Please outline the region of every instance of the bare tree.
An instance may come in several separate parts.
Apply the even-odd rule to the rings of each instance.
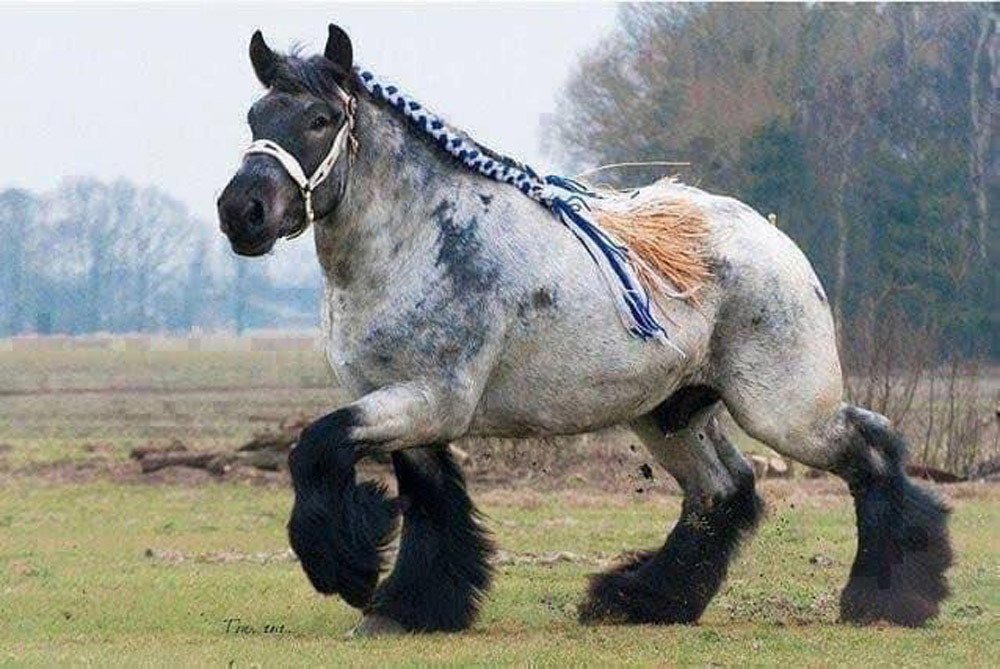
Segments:
[[[11,189],[0,193],[0,306],[3,312],[3,319],[0,323],[0,333],[15,334],[22,331],[25,326],[25,311],[29,301],[28,293],[32,284],[33,262],[35,258],[30,257],[31,241],[37,234],[35,227],[38,221],[41,206],[37,199],[25,190]]]
[[[987,177],[988,153],[993,145],[993,128],[996,122],[996,115],[1000,113],[1000,101],[997,94],[1000,89],[1000,32],[998,28],[1000,17],[995,4],[985,3],[975,7],[972,14],[977,24],[977,37],[969,71],[969,108],[972,133],[969,156],[971,181],[975,199],[978,227],[978,244],[981,257],[985,260],[988,254],[987,233],[990,218],[989,200],[987,190]]]

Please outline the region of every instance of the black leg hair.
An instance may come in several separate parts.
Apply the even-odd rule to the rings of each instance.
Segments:
[[[717,500],[705,511],[696,500],[685,499],[681,516],[661,549],[640,554],[629,562],[605,573],[593,576],[585,603],[580,608],[580,620],[584,623],[693,623],[697,621],[725,579],[730,561],[735,555],[741,540],[752,532],[762,514],[763,502],[755,492],[752,471],[739,474],[737,491],[729,497]]]
[[[296,446],[289,455],[289,466],[295,494],[295,500],[288,528],[290,543],[310,581],[323,594],[340,594],[349,605],[363,609],[370,601],[384,563],[384,552],[394,533],[398,514],[398,506],[386,497],[384,485],[373,482],[356,483],[355,463],[359,456],[358,445],[349,442],[348,433],[354,421],[351,409],[340,409],[314,422],[303,430]]]
[[[381,583],[375,594],[370,612],[391,619],[411,631],[461,630],[470,627],[491,581],[490,557],[495,549],[488,533],[479,523],[479,514],[467,493],[462,474],[446,445],[393,452],[393,463],[405,512],[399,552],[393,572]]]
[[[873,420],[866,412],[848,409],[847,419],[856,429],[836,472],[847,481],[854,499],[858,528],[858,548],[848,583],[841,596],[840,613],[842,621],[860,623],[883,621],[908,626],[920,625],[937,615],[940,603],[950,594],[945,574],[953,559],[947,526],[949,510],[935,495],[911,482],[905,474],[906,444],[897,433]]]

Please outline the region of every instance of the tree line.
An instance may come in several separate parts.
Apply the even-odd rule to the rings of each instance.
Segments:
[[[19,189],[0,190],[0,336],[27,334],[76,334],[100,332],[149,332],[232,329],[238,331],[251,327],[290,327],[315,325],[321,288],[318,281],[300,285],[273,280],[266,263],[235,257],[221,241],[215,229],[192,215],[183,204],[155,187],[141,187],[122,179],[110,183],[91,178],[72,178],[63,180],[52,192],[41,194]]]
[[[995,129],[1000,108],[1000,38],[996,4],[812,5],[625,4],[613,32],[581,59],[544,126],[547,147],[573,168],[629,161],[677,161],[691,164],[679,173],[686,182],[743,199],[769,216],[805,249],[827,287],[844,344],[850,349],[877,348],[886,323],[965,356],[984,353],[1000,358],[1000,281],[996,211],[1000,192],[1000,154]],[[262,262],[233,257],[214,229],[160,189],[76,177],[43,194],[14,189],[0,191],[0,334],[152,331],[314,325],[322,286],[318,274],[298,284],[280,280],[271,258]],[[600,172],[597,178],[619,185],[642,184],[663,175],[662,168]]]
[[[832,5],[811,3],[787,5],[626,5],[620,10],[615,31],[581,58],[544,130],[549,150],[575,169],[629,161],[679,161],[691,167],[674,169],[688,183],[743,199],[766,216],[775,213],[777,224],[804,248],[828,288],[842,340],[850,347],[855,334],[874,318],[932,338],[949,353],[1000,355],[1000,273],[998,269],[997,203],[1000,198],[1000,158],[995,130],[1000,109],[1000,37],[996,4],[940,4]],[[637,185],[664,175],[661,167],[599,172],[596,178],[616,186]]]

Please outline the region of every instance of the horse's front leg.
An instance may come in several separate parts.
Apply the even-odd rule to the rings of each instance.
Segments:
[[[378,587],[371,605],[355,634],[367,635],[403,631],[454,631],[468,628],[474,621],[481,601],[491,582],[490,558],[493,552],[493,545],[488,533],[480,524],[478,512],[467,493],[463,475],[446,444],[394,452],[392,458],[397,477],[404,518],[399,551],[393,572]]]
[[[296,500],[289,523],[290,542],[312,584],[323,594],[338,593],[350,604],[368,613],[359,633],[377,633],[391,628],[410,630],[459,629],[471,623],[478,598],[488,582],[489,542],[475,520],[475,510],[466,493],[462,476],[444,446],[404,450],[410,447],[445,443],[462,432],[467,422],[460,409],[465,403],[449,394],[419,386],[398,385],[384,388],[322,418],[305,429],[289,459]],[[384,561],[384,550],[392,537],[400,504],[388,499],[382,486],[369,482],[356,484],[354,463],[363,455],[377,451],[393,453],[405,522],[396,568],[372,599]]]
[[[304,429],[289,456],[289,467],[296,498],[288,525],[290,543],[311,583],[322,594],[339,594],[352,606],[363,609],[370,600],[384,562],[383,553],[395,530],[398,513],[395,503],[386,497],[384,486],[372,482],[356,483],[355,463],[364,452],[365,445],[353,435],[360,414],[356,407],[348,406],[327,415]]]

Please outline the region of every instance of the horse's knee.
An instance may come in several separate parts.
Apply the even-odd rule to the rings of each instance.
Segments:
[[[386,498],[384,487],[373,482],[355,483],[355,465],[357,446],[349,436],[355,417],[352,409],[341,409],[319,419],[303,430],[297,444],[289,454],[289,467],[295,495],[295,499],[288,527],[290,543],[311,583],[322,594],[339,594],[351,605],[360,608],[367,604],[375,588],[383,561],[383,553],[395,527],[396,505]]]
[[[351,438],[372,448],[389,452],[436,443],[446,443],[462,437],[467,430],[478,399],[464,387],[458,389],[445,387],[429,388],[422,384],[397,384],[382,388],[366,395],[350,405],[354,413],[354,422],[350,434]]]
[[[467,424],[469,402],[455,400],[460,394],[440,389],[434,390],[419,384],[397,384],[376,390],[353,403],[318,420],[306,428],[288,460],[295,494],[295,501],[288,527],[290,542],[305,572],[316,589],[325,594],[339,593],[349,603],[360,608],[368,605],[375,590],[384,561],[384,553],[395,529],[399,505],[387,498],[383,486],[372,482],[356,483],[354,463],[360,456],[376,452],[390,453],[457,435]],[[426,515],[438,501],[429,496],[420,507]],[[404,476],[415,477],[415,471],[406,470]]]
[[[677,480],[685,494],[685,503],[692,508],[707,509],[714,505],[732,497],[745,488],[753,489],[753,478],[752,469],[742,456],[728,440],[722,430],[717,417],[718,404],[714,403],[689,416],[675,431],[664,435],[662,419],[650,424],[649,420],[635,426],[636,430],[658,462]]]

